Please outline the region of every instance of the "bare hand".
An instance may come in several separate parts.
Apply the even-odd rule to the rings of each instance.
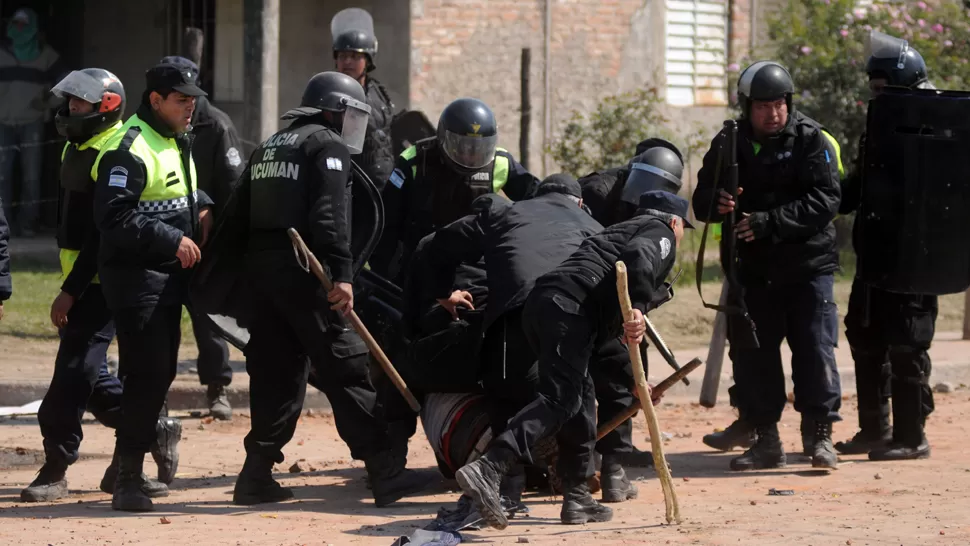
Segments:
[[[187,269],[192,267],[201,260],[201,251],[192,239],[183,236],[180,241],[176,255],[181,263],[182,267]]]
[[[341,312],[345,316],[349,315],[353,309],[353,288],[351,283],[337,282],[327,296],[328,300],[331,304],[331,309]]]
[[[446,299],[437,299],[438,303],[451,314],[453,318],[458,319],[457,307],[460,305],[469,309],[474,310],[473,299],[472,295],[468,291],[456,290]]]
[[[663,393],[661,393],[656,397],[654,397],[653,390],[653,385],[648,384],[647,387],[648,392],[651,398],[652,405],[657,406],[663,397]],[[640,399],[639,392],[638,388],[634,384],[632,391],[634,397],[638,400]]]
[[[629,346],[639,346],[646,331],[646,326],[642,312],[638,309],[633,309],[634,317],[633,321],[624,322],[623,326],[624,330],[624,342]]]
[[[749,215],[745,215],[743,219],[737,224],[735,229],[737,238],[744,241],[749,242],[755,239],[754,233],[750,224]]]
[[[75,302],[75,298],[62,290],[52,303],[50,314],[51,320],[55,328],[63,328],[67,325],[68,321],[67,315]]]
[[[2,320],[4,313],[4,309],[3,302],[0,302],[0,320]]]
[[[718,214],[724,215],[734,211],[737,205],[733,197],[729,193],[724,190],[720,190],[718,205]],[[739,197],[743,192],[743,188],[739,187],[737,192]]]
[[[202,233],[202,241],[201,246],[205,245],[208,239],[213,223],[213,216],[211,212],[211,207],[206,207],[199,211],[199,222]]]
[[[757,212],[750,214],[745,214],[741,221],[736,226],[736,237],[740,240],[748,242],[767,236],[769,231],[769,217],[767,213],[763,212]]]

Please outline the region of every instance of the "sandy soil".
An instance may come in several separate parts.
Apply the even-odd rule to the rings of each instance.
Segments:
[[[872,463],[860,457],[844,457],[839,470],[830,474],[814,472],[807,460],[795,454],[798,441],[798,415],[788,409],[781,432],[790,456],[788,469],[737,474],[728,470],[729,454],[713,453],[700,442],[702,435],[730,422],[733,417],[728,407],[705,410],[685,399],[666,401],[659,411],[662,429],[673,435],[666,445],[685,522],[678,526],[663,525],[663,495],[652,470],[631,469],[641,492],[639,500],[613,506],[616,514],[611,523],[569,527],[558,523],[559,499],[534,493],[527,498],[532,516],[514,520],[506,531],[485,530],[465,533],[464,542],[555,544],[642,544],[953,545],[970,543],[970,460],[964,444],[970,428],[970,391],[962,388],[940,396],[928,430],[934,452],[930,460],[899,463]],[[244,412],[229,423],[204,423],[196,419],[186,419],[180,470],[171,496],[158,502],[154,514],[133,515],[111,511],[110,498],[96,489],[112,448],[113,434],[96,423],[86,425],[82,459],[69,470],[70,497],[51,504],[26,505],[19,502],[19,490],[34,478],[42,439],[34,419],[0,421],[0,544],[325,544],[390,545],[394,539],[430,522],[437,508],[456,501],[455,484],[443,480],[424,495],[383,509],[375,509],[364,484],[364,471],[337,437],[330,415],[304,416],[276,477],[295,490],[295,501],[251,509],[230,504],[233,479],[243,460],[242,439],[249,425]],[[421,434],[412,440],[410,466],[432,470],[434,457]],[[855,402],[847,400],[844,414],[853,420],[836,426],[837,440],[854,433]],[[316,470],[298,474],[286,472],[291,463],[303,458]],[[636,423],[635,441],[644,449],[649,445],[641,418]],[[770,488],[795,490],[794,496],[768,496]]]

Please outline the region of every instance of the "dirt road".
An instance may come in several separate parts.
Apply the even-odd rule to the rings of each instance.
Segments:
[[[686,523],[679,526],[662,526],[664,506],[660,487],[651,470],[634,470],[641,498],[615,507],[613,522],[572,528],[558,524],[559,500],[533,493],[527,500],[533,515],[516,520],[503,532],[488,530],[465,533],[464,542],[511,544],[527,539],[530,544],[621,544],[970,545],[970,459],[965,440],[970,432],[970,391],[959,387],[954,393],[940,395],[928,430],[934,452],[930,460],[892,464],[870,462],[861,457],[845,457],[837,473],[817,474],[797,452],[798,416],[789,407],[781,431],[789,457],[788,469],[737,474],[727,470],[730,455],[711,452],[701,442],[701,435],[729,423],[733,416],[726,406],[706,411],[685,399],[666,401],[659,412],[662,428],[673,436],[666,445]],[[452,504],[457,498],[454,483],[443,481],[423,496],[383,509],[374,508],[364,484],[364,471],[337,437],[330,415],[303,417],[277,476],[284,484],[295,488],[296,501],[250,509],[230,504],[233,479],[243,460],[242,440],[249,421],[240,414],[233,422],[202,424],[198,419],[186,419],[180,471],[171,496],[158,502],[154,514],[134,515],[111,511],[109,497],[96,490],[114,441],[111,432],[96,423],[86,425],[82,459],[69,470],[70,497],[51,504],[21,505],[18,491],[34,477],[41,440],[35,420],[10,420],[0,425],[0,544],[229,544],[344,544],[389,546],[394,539],[428,523],[439,506]],[[411,467],[432,469],[434,458],[422,435],[411,442]],[[837,440],[854,433],[855,403],[849,399],[843,412],[851,421],[836,425]],[[290,463],[303,458],[316,470],[299,474],[287,473]],[[636,421],[635,441],[644,449],[648,446],[641,419]],[[771,488],[795,490],[794,496],[768,496]]]

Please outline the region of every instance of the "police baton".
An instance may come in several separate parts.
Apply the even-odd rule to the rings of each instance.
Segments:
[[[421,406],[379,345],[369,332],[355,312],[351,311],[349,315],[349,319],[354,329],[361,337],[371,353],[377,360],[394,385],[415,412],[420,412]],[[311,271],[320,281],[328,293],[334,288],[333,284],[326,274],[321,264],[308,248],[299,234],[293,227],[287,230],[291,239],[298,262],[305,271]]]

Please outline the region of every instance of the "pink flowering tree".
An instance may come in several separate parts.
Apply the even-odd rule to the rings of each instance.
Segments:
[[[939,89],[970,89],[970,14],[963,4],[946,0],[886,3],[877,1],[867,8],[858,8],[855,0],[789,0],[788,6],[769,22],[770,45],[756,57],[776,59],[791,71],[796,87],[795,103],[797,108],[823,124],[842,144],[842,156],[847,168],[853,168],[859,136],[864,129],[868,96],[868,85],[865,70],[865,42],[870,30],[875,29],[906,40],[921,53],[927,63],[930,81]]]

